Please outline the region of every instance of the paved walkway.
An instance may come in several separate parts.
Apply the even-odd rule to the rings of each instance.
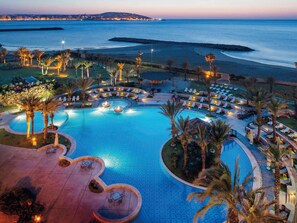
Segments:
[[[58,158],[63,151],[58,149],[56,153],[46,154],[45,151],[39,152],[29,149],[19,148],[2,145],[0,143],[0,194],[7,189],[17,186],[30,188],[37,192],[37,200],[44,204],[46,209],[46,213],[44,213],[44,219],[48,223],[64,222],[67,223],[88,223],[93,221],[92,211],[114,213],[118,210],[120,214],[126,213],[130,213],[133,208],[137,203],[137,199],[128,189],[125,194],[125,201],[121,204],[120,208],[112,206],[108,201],[109,194],[108,190],[112,189],[112,185],[105,191],[101,193],[93,193],[88,188],[89,181],[98,174],[98,171],[102,168],[100,164],[96,162],[92,163],[92,168],[81,168],[81,161],[73,164],[67,167],[60,167],[58,164]],[[0,223],[14,222],[12,218],[5,218],[0,214]]]

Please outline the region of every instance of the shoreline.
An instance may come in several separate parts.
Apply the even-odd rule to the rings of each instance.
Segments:
[[[64,30],[64,28],[60,27],[42,27],[40,28],[21,28],[5,29],[0,29],[0,32],[14,32],[18,31],[16,32],[23,31],[49,31]]]

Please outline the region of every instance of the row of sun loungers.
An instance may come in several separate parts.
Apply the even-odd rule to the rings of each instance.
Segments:
[[[71,100],[73,102],[81,100],[80,99],[80,97],[78,96],[73,96]],[[67,97],[62,97],[64,98],[60,97],[57,99],[61,102],[67,102]]]
[[[100,87],[99,92],[97,91],[99,90],[94,90],[94,93],[98,93],[96,94],[106,92],[116,91],[118,92],[122,92],[126,91],[127,92],[138,93],[136,94],[140,93],[144,93],[144,91],[140,89],[136,88],[132,88],[118,87],[110,87],[106,88],[101,88]]]
[[[215,84],[211,84],[212,89],[213,88],[226,89],[233,90],[237,91],[239,89],[231,86],[230,86]]]
[[[195,89],[191,89],[185,88],[184,92],[192,93],[196,94],[194,93],[197,93],[197,90]]]
[[[281,123],[277,123],[277,124],[275,128],[283,134],[290,138],[292,140],[296,142],[297,142],[297,132],[284,125]],[[266,124],[271,125],[273,124],[272,121],[270,121]]]
[[[208,106],[204,104],[196,102],[186,101],[184,101],[183,104],[183,106],[189,107],[193,108],[197,106],[198,109],[204,109],[202,108],[208,109]],[[222,114],[226,112],[221,108],[217,108],[215,112],[218,114]]]

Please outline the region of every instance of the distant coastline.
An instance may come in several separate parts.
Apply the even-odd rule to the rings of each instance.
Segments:
[[[121,37],[115,37],[108,40],[110,41],[123,42],[133,43],[144,44],[167,44],[184,45],[188,45],[200,47],[210,48],[228,51],[248,52],[254,51],[255,50],[248,47],[239,45],[220,44],[204,43],[180,42],[174,41],[167,41],[148,39],[135,38]]]
[[[59,27],[50,27],[46,28],[47,27],[43,28],[21,28],[5,29],[0,29],[0,32],[8,32],[23,31],[49,31],[60,30],[64,30],[63,28]]]

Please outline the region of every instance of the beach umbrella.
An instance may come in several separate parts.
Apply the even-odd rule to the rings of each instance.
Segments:
[[[54,142],[54,146],[57,146],[59,143],[58,133],[56,133],[55,136]]]

